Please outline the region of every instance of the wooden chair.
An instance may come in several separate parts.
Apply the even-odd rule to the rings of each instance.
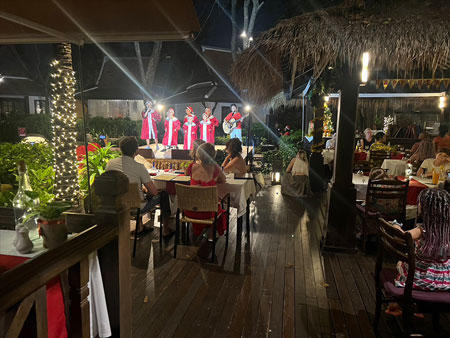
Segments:
[[[403,314],[402,316],[404,336],[410,338],[411,330],[411,320],[414,312],[413,305],[417,305],[418,311],[432,313],[434,328],[438,329],[440,312],[450,312],[450,293],[446,291],[419,291],[413,290],[413,285],[415,269],[415,255],[414,242],[410,233],[402,231],[394,227],[384,219],[380,217],[379,222],[379,248],[375,271],[376,299],[376,304],[374,324],[375,331],[378,327],[381,311],[382,303],[397,302],[402,308]],[[395,286],[394,280],[397,275],[397,270],[394,268],[383,268],[383,263],[386,253],[390,258],[396,261],[406,262],[408,265],[408,274],[404,288]]]
[[[176,215],[176,226],[174,252],[174,258],[176,258],[180,235],[180,224],[186,223],[187,224],[192,223],[203,224],[212,227],[213,235],[213,245],[211,258],[211,262],[214,262],[216,241],[217,221],[221,215],[218,209],[218,195],[216,186],[209,187],[195,186],[189,186],[181,184],[176,184],[176,188],[178,203],[178,207]],[[184,215],[184,211],[205,212],[209,212],[214,213],[214,217],[207,219],[197,219],[188,217]],[[226,246],[228,246],[229,232],[230,202],[230,196],[228,193],[221,201],[227,201],[227,208],[225,212],[227,217]],[[188,244],[189,233],[187,225],[186,239]]]
[[[369,159],[370,165],[371,170],[372,168],[381,167],[384,160],[390,158],[390,154],[388,152],[381,150],[372,150],[374,151],[370,151],[370,157]]]
[[[409,185],[409,181],[404,182],[397,180],[373,180],[369,179],[366,196],[365,205],[363,206],[359,204],[356,205],[358,211],[362,219],[362,225],[361,229],[363,244],[363,249],[365,251],[367,236],[371,234],[377,235],[377,221],[378,217],[383,217],[388,220],[396,220],[401,223],[405,222],[406,216],[406,201]]]
[[[127,193],[121,196],[121,202],[130,208],[130,215],[131,219],[136,221],[136,225],[134,234],[133,247],[133,251],[132,256],[134,259],[137,245],[137,239],[140,232],[139,231],[140,224],[142,223],[142,217],[140,209],[141,207],[141,195],[138,183],[129,183],[129,189]],[[159,235],[160,239],[160,243],[162,243],[162,224],[160,227],[160,233]],[[148,212],[153,212],[154,210],[158,209],[158,205],[157,206]]]

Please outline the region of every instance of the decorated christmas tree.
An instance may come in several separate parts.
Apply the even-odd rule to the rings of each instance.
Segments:
[[[327,104],[328,103],[324,103],[324,112],[323,131],[323,137],[331,137],[331,136],[334,131],[332,121],[332,113],[330,109]]]

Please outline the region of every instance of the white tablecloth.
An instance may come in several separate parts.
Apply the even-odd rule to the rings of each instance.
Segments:
[[[89,293],[88,298],[90,306],[91,337],[96,337],[97,335],[102,338],[111,336],[111,331],[103,285],[100,267],[98,259],[97,252],[95,252],[89,255],[89,268],[90,272],[88,288],[89,286]],[[32,252],[28,254],[19,254],[12,244],[15,237],[15,231],[9,230],[0,230],[0,254],[21,257],[27,257],[32,258],[46,251],[46,250],[43,246],[41,238],[33,241],[34,247]]]
[[[218,193],[219,197],[222,197],[228,193],[230,193],[231,207],[236,208],[237,210],[237,216],[239,217],[243,216],[246,212],[247,200],[256,193],[256,188],[253,179],[234,179],[234,174],[226,176],[226,183],[217,185],[218,189]],[[153,181],[157,189],[166,189],[166,181],[160,181],[156,179],[159,174],[163,174],[165,172],[162,172],[151,178],[155,179]],[[177,203],[176,198],[171,198],[171,209],[173,214],[176,210]]]
[[[334,159],[335,154],[335,150],[331,149],[325,149],[323,150],[322,151],[323,159],[323,163],[326,164],[327,164],[331,163]]]
[[[230,194],[231,206],[232,207],[237,209],[237,216],[239,217],[243,216],[246,212],[247,200],[256,193],[256,188],[253,179],[235,179],[231,177],[234,175],[228,175],[226,183],[217,185],[219,198],[223,196],[228,193]]]
[[[407,161],[405,160],[389,159],[385,159],[382,164],[381,168],[386,170],[387,168],[387,172],[389,175],[398,176],[404,176],[407,164]]]
[[[368,176],[361,176],[357,174],[353,174],[353,183],[355,187],[357,195],[356,198],[358,200],[365,200],[366,198],[367,189],[369,178]],[[408,220],[413,219],[417,217],[417,206],[415,205],[407,205],[406,208],[406,220]]]

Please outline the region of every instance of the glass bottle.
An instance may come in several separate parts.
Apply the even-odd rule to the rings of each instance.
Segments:
[[[39,198],[33,198],[26,193],[32,191],[26,165],[24,161],[20,161],[18,166],[19,180],[19,187],[17,192],[13,200],[16,229],[26,227],[29,232],[29,236],[32,241],[38,239],[37,217],[29,217],[29,215],[39,204]]]

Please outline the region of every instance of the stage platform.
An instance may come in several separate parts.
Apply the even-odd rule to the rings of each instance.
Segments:
[[[162,151],[163,147],[161,144],[159,146],[160,150],[156,151],[156,146],[155,144],[151,144],[150,146],[153,151],[154,155],[155,153],[155,158],[160,159],[166,159],[167,157],[166,152]],[[245,159],[247,156],[247,146],[243,146],[242,149],[243,147],[242,157]],[[215,149],[218,150],[225,150],[225,145],[215,145]],[[177,149],[183,149],[183,144],[179,144]],[[142,149],[146,149],[146,146],[141,146],[138,148]],[[252,146],[249,146],[249,152],[251,152],[253,148]],[[167,151],[168,154],[171,151]]]

